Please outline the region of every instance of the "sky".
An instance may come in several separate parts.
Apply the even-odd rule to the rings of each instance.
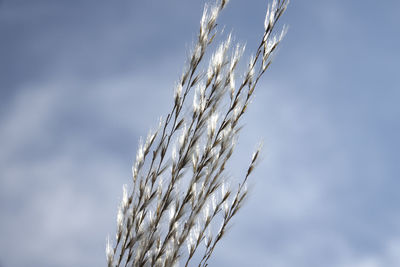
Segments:
[[[64,1],[42,0],[1,0],[0,7],[0,267],[105,266],[105,246],[107,235],[114,236],[117,207],[122,195],[122,185],[130,181],[131,169],[140,137],[157,124],[159,117],[167,113],[172,104],[173,88],[181,73],[187,55],[195,39],[205,1],[171,0],[167,1],[105,0]],[[400,39],[400,1],[390,0],[382,2],[333,0],[319,1],[293,1],[280,22],[289,25],[289,30],[269,71],[260,82],[254,99],[247,115],[230,171],[234,175],[240,176],[258,140],[264,140],[262,159],[250,181],[250,198],[235,219],[228,234],[214,253],[210,266],[307,267],[311,266],[340,267],[400,267],[400,189],[398,154],[400,150],[400,84],[398,70]],[[231,0],[219,19],[219,26],[226,32],[232,32],[235,40],[246,45],[245,60],[257,46],[262,32],[267,1],[261,0]]]

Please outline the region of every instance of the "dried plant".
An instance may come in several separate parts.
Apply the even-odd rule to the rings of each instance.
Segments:
[[[173,107],[164,120],[160,120],[158,129],[149,133],[145,141],[140,143],[132,170],[133,175],[131,189],[124,185],[122,201],[118,210],[116,239],[113,246],[108,240],[106,251],[108,266],[174,266],[180,263],[188,267],[196,254],[197,266],[206,266],[216,246],[224,235],[231,220],[241,207],[247,195],[246,182],[253,170],[259,155],[259,149],[254,153],[244,178],[237,187],[229,186],[226,165],[235,149],[235,144],[241,127],[239,123],[251,100],[258,81],[271,64],[271,57],[286,32],[285,26],[279,35],[273,35],[274,26],[287,7],[288,0],[273,1],[268,7],[265,22],[265,29],[261,42],[238,84],[235,74],[238,63],[244,51],[244,47],[239,45],[231,47],[232,38],[230,34],[217,48],[210,58],[208,66],[201,70],[207,49],[215,39],[217,18],[229,0],[219,0],[213,5],[205,7],[202,17],[197,41],[189,57],[187,65],[175,89]],[[186,104],[192,96],[193,105]]]

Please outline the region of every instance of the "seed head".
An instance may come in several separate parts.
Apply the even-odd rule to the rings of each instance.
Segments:
[[[124,216],[121,205],[118,210],[117,221],[117,232],[120,233],[122,232],[123,222]]]
[[[208,121],[208,135],[211,136],[213,135],[216,129],[218,118],[218,113],[215,113],[211,115]]]
[[[176,85],[175,90],[175,101],[178,101],[180,99],[182,92],[183,87],[181,82],[180,82]]]
[[[128,207],[128,197],[127,186],[125,183],[123,186],[123,196],[122,201],[121,203],[124,210]]]
[[[114,256],[113,254],[113,250],[111,246],[110,239],[111,238],[107,237],[106,246],[106,255],[108,266],[112,266],[113,256]]]

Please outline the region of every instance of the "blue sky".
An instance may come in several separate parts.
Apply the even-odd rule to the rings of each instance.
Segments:
[[[139,1],[133,0],[99,1],[2,0],[0,7],[0,266],[105,266],[105,241],[108,234],[114,235],[116,210],[122,191],[122,184],[129,183],[131,166],[139,137],[144,135],[171,106],[174,83],[179,77],[186,56],[196,35],[204,1],[160,0]],[[215,253],[211,266],[250,266],[299,267],[320,266],[357,267],[400,266],[400,201],[399,186],[400,86],[398,71],[400,39],[400,3],[396,1],[292,1],[282,20],[290,29],[269,72],[260,83],[245,122],[245,126],[231,168],[232,175],[240,174],[258,139],[264,140],[263,159],[251,180],[251,197],[238,215],[230,232]],[[231,0],[219,23],[228,32],[232,31],[236,41],[247,44],[247,57],[257,45],[262,32],[266,4],[264,0]]]

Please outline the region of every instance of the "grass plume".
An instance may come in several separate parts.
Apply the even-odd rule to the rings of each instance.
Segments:
[[[288,5],[288,0],[275,0],[268,6],[261,41],[241,78],[237,79],[236,70],[245,48],[239,45],[232,45],[232,38],[230,34],[216,49],[209,58],[208,66],[201,68],[205,65],[207,51],[217,35],[217,20],[220,13],[225,7],[228,0],[217,0],[214,4],[205,6],[201,21],[197,40],[189,56],[188,61],[181,77],[175,87],[172,108],[165,118],[161,120],[157,129],[150,132],[145,140],[140,142],[132,172],[132,186],[123,186],[123,197],[118,209],[116,237],[112,245],[109,240],[106,249],[108,267],[125,266],[174,266],[179,263],[185,266],[206,266],[217,245],[225,234],[232,218],[237,214],[247,196],[246,183],[254,168],[259,156],[259,148],[254,154],[242,181],[237,187],[231,186],[225,168],[235,149],[235,145],[241,128],[240,120],[248,108],[259,80],[271,64],[271,58],[286,32],[286,27],[277,35],[273,34],[274,27]],[[196,253],[199,259],[197,263],[192,262]],[[220,228],[214,228],[219,221]]]

